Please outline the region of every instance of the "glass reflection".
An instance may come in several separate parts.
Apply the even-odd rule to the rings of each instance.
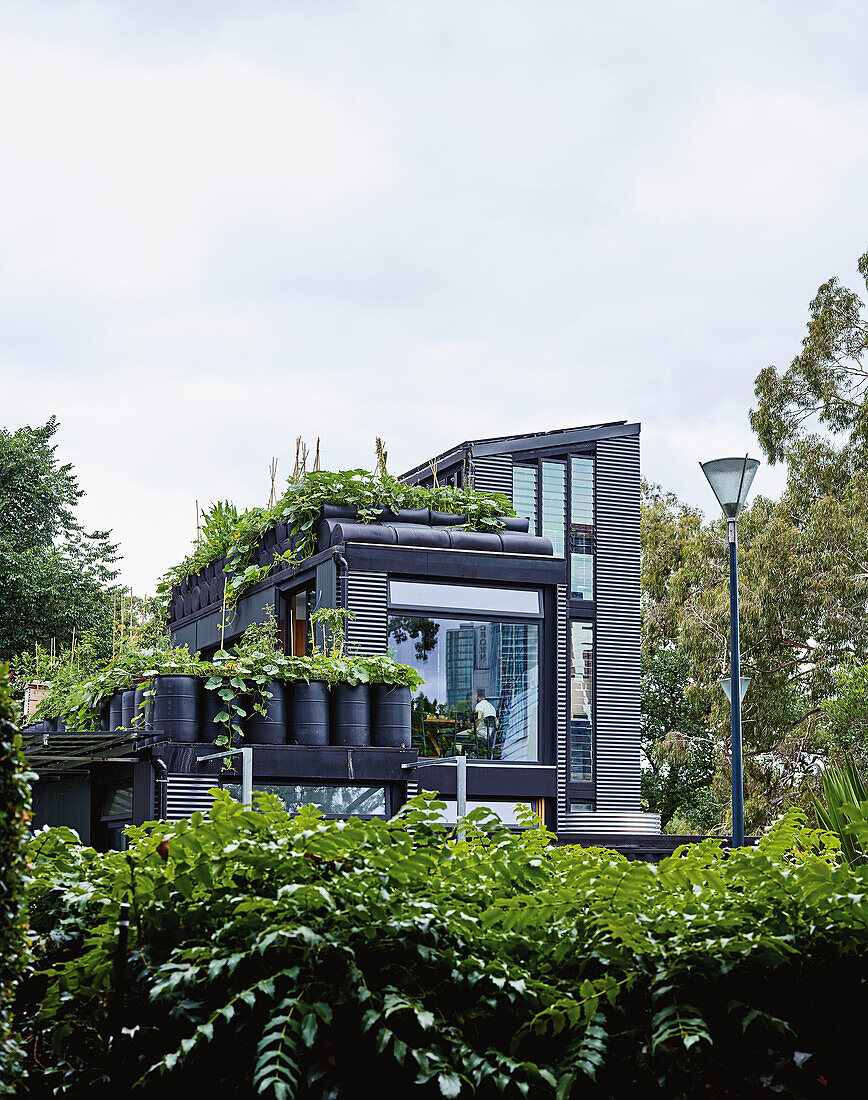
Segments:
[[[571,597],[575,599],[592,600],[594,596],[593,586],[594,570],[594,459],[572,456],[571,461],[571,503],[570,526]]]
[[[543,461],[542,466],[542,536],[548,538],[552,543],[554,556],[563,557],[565,546],[565,512],[566,468],[564,462],[556,461]]]
[[[278,784],[266,784],[254,783],[254,793],[265,792],[276,794],[288,812],[298,812],[302,806],[311,804],[319,806],[323,814],[342,816],[362,815],[371,816],[385,816],[385,791],[383,787],[372,788],[349,786]],[[227,782],[224,787],[232,797],[241,801],[241,784]]]
[[[419,615],[390,615],[388,633],[395,646],[397,659],[415,667],[427,682],[412,695],[412,743],[422,756],[438,757],[464,753],[470,758],[509,760],[538,760],[539,688],[539,626],[535,623],[446,619]]]
[[[570,625],[570,664],[571,668],[570,691],[570,736],[568,750],[568,777],[570,782],[588,782],[593,780],[593,624],[573,620]]]

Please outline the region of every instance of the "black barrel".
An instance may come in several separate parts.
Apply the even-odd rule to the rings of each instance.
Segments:
[[[104,732],[112,731],[110,714],[111,702],[111,697],[102,699],[99,710],[99,731]]]
[[[148,681],[137,686],[135,692],[134,725],[136,729],[141,731],[153,729],[152,719],[153,711],[153,697],[146,697],[146,692],[152,691],[151,682]]]
[[[353,747],[369,746],[371,742],[370,717],[370,692],[367,683],[354,686],[343,683],[334,686],[331,699],[331,712],[330,743],[334,745]]]
[[[57,731],[57,724],[58,720],[57,717],[52,717],[45,720],[45,730],[52,733]]]
[[[203,686],[200,704],[199,741],[211,743],[222,733],[228,733],[230,728],[222,723],[215,723],[216,715],[224,710],[228,710],[231,716],[233,713],[231,707],[218,693],[220,689],[207,690]]]
[[[291,720],[291,740],[300,745],[316,746],[327,745],[329,741],[329,694],[327,685],[324,681],[297,682],[292,685]]]
[[[371,687],[371,742],[375,747],[411,748],[411,695],[409,686],[399,686],[388,684],[376,684]]]
[[[63,733],[68,732],[68,728],[66,720],[66,715],[58,715],[56,719],[56,733]]]
[[[135,689],[130,688],[122,691],[121,712],[121,724],[124,729],[132,729],[135,715]]]
[[[193,743],[199,739],[199,707],[202,681],[198,677],[185,675],[165,675],[154,678],[154,693],[151,723],[149,728],[166,735],[172,742]]]
[[[246,740],[253,744],[285,744],[287,739],[286,704],[284,685],[281,681],[270,681],[265,686],[265,691],[271,693],[271,697],[264,700],[266,714],[262,715],[253,708],[253,702],[261,702],[258,692],[246,699],[247,704],[244,709],[248,711]]]
[[[122,724],[122,691],[116,691],[111,697],[109,701],[109,731],[113,732],[119,729]]]

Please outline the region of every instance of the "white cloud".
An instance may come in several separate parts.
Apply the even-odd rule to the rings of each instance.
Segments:
[[[769,362],[785,363],[798,346],[810,296],[832,272],[852,282],[855,257],[865,248],[866,86],[863,51],[866,5],[756,4],[735,19],[731,5],[631,0],[606,7],[553,2],[286,4],[119,4],[101,0],[27,7],[0,4],[0,144],[0,422],[9,426],[61,417],[60,453],[80,472],[86,523],[114,529],[125,553],[124,576],[140,592],[189,548],[196,499],[263,503],[272,454],[289,470],[297,434],[321,440],[329,466],[369,464],[376,434],[387,439],[393,469],[402,470],[463,439],[615,419],[642,420],[645,473],[710,509],[697,461],[718,453],[756,451],[747,423],[754,376]],[[770,492],[777,470],[757,479],[757,491]]]

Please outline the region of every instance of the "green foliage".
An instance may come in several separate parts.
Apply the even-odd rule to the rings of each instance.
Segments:
[[[22,970],[25,947],[24,875],[25,871],[24,843],[30,806],[29,772],[21,748],[21,738],[15,723],[8,666],[0,664],[0,1095],[14,1095],[22,1054],[11,1027],[10,1007],[15,982]]]
[[[719,821],[722,813],[713,803],[711,789],[716,757],[720,752],[704,723],[702,710],[691,696],[688,662],[684,654],[676,651],[661,651],[655,654],[644,654],[642,662],[641,702],[642,793],[643,801],[648,810],[659,812],[664,832],[676,815],[685,821],[693,832],[708,833]]]
[[[860,664],[852,661],[834,671],[835,694],[823,701],[821,721],[830,742],[868,762],[868,664]]]
[[[863,990],[868,973],[868,870],[843,861],[836,838],[811,830],[792,812],[755,848],[725,854],[712,840],[682,850],[655,867],[604,851],[552,846],[540,828],[512,835],[485,810],[467,816],[465,841],[442,826],[436,800],[417,798],[397,820],[327,822],[312,807],[290,818],[273,796],[259,796],[257,811],[220,795],[209,815],[130,831],[130,851],[99,854],[81,847],[68,829],[46,830],[32,839],[29,905],[35,943],[30,972],[17,1001],[31,1071],[21,1097],[71,1094],[254,1097],[517,1097],[760,1095],[814,1096],[821,1078],[831,1095],[859,1094]],[[132,901],[126,1001],[120,1020],[113,1018],[113,970],[119,902]]]
[[[296,542],[291,561],[302,561],[314,551],[318,523],[325,503],[357,508],[361,522],[373,520],[385,509],[426,508],[467,516],[466,528],[487,531],[500,529],[500,516],[515,514],[505,496],[449,486],[430,488],[407,485],[386,472],[381,463],[377,473],[361,470],[302,472],[298,479],[289,483],[282,497],[270,508],[254,508],[240,512],[229,502],[219,502],[201,515],[203,520],[194,552],[165,574],[158,587],[158,594],[167,599],[173,585],[199,572],[208,564],[225,555],[226,595],[228,606],[232,607],[243,591],[265,577],[281,555],[277,554],[270,564],[259,566],[250,563],[262,534],[279,523],[285,523]]]
[[[756,381],[755,390],[759,405],[751,413],[751,424],[769,461],[791,460],[797,445],[809,439],[812,425],[819,424],[835,435],[846,436],[845,450],[855,452],[862,467],[868,466],[868,365],[868,321],[863,314],[864,305],[857,295],[832,277],[819,288],[810,306],[810,316],[801,351],[781,375],[773,366],[762,370]],[[868,289],[868,255],[868,251],[858,260],[858,269]]]
[[[41,426],[28,426],[12,431],[0,428],[0,618],[0,660],[8,660],[21,651],[32,652],[37,642],[46,644],[54,637],[60,646],[70,646],[74,629],[79,637],[87,630],[97,630],[104,637],[111,634],[112,581],[116,578],[117,549],[105,531],[87,532],[75,518],[75,508],[83,494],[71,465],[59,465],[52,440],[59,426],[54,416]]]
[[[752,679],[743,707],[746,829],[753,832],[765,827],[785,806],[799,800],[830,744],[822,706],[836,691],[835,673],[853,659],[868,661],[868,618],[865,614],[868,580],[864,556],[868,538],[868,477],[852,480],[845,492],[824,494],[808,501],[797,494],[787,494],[777,503],[758,496],[743,512],[739,522],[739,592],[743,674]],[[710,736],[725,750],[717,756],[713,799],[721,805],[727,803],[729,707],[717,681],[728,672],[729,604],[728,557],[722,518],[705,523],[700,514],[654,486],[645,486],[642,508],[642,574],[643,656],[653,660],[659,652],[676,651],[688,661],[687,701],[698,710]]]
[[[852,760],[848,759],[842,769],[831,765],[823,771],[824,803],[812,794],[820,824],[839,838],[843,854],[852,865],[868,865],[868,787]]]

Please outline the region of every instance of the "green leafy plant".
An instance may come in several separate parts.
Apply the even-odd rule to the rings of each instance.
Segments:
[[[868,786],[851,759],[847,759],[842,769],[832,764],[826,767],[822,774],[824,797],[823,802],[812,792],[817,818],[820,824],[838,837],[844,854],[851,865],[868,865]]]
[[[29,780],[35,777],[28,770],[22,750],[20,734],[15,721],[8,664],[0,664],[0,1095],[15,1095],[22,1063],[22,1051],[11,1026],[11,1007],[15,983],[24,969],[26,954],[26,926],[24,904],[24,887],[26,870],[24,845],[31,802]]]
[[[228,501],[219,501],[204,512],[194,551],[164,575],[156,591],[165,605],[174,585],[200,572],[205,566],[225,556],[225,602],[230,614],[242,592],[266,577],[278,561],[300,562],[314,552],[318,524],[325,502],[356,509],[360,522],[368,522],[380,516],[384,509],[396,511],[402,508],[428,508],[466,517],[463,528],[493,532],[502,526],[500,516],[515,515],[508,500],[503,494],[479,493],[470,488],[409,486],[387,473],[382,460],[376,473],[360,469],[340,471],[302,471],[288,485],[279,500],[270,508],[256,508],[240,511]],[[285,523],[295,545],[288,551],[275,551],[271,561],[261,566],[251,562],[264,533],[279,523]]]
[[[861,1010],[868,971],[868,870],[843,861],[836,837],[807,828],[803,816],[790,812],[755,848],[726,853],[715,840],[688,846],[656,867],[600,849],[555,846],[540,828],[510,834],[486,809],[467,815],[462,840],[442,822],[443,805],[432,795],[413,800],[396,820],[325,821],[312,806],[290,817],[273,795],[258,796],[255,810],[218,793],[210,814],[129,830],[129,851],[96,854],[65,828],[38,833],[30,843],[29,909],[34,946],[31,969],[16,1002],[30,1073],[18,1095],[28,1099],[55,1091],[81,1095],[107,1081],[114,1095],[320,1097],[519,1097],[755,1095],[858,1095],[862,1078]],[[117,1030],[114,989],[118,906],[125,899],[132,903],[126,1000]]]

